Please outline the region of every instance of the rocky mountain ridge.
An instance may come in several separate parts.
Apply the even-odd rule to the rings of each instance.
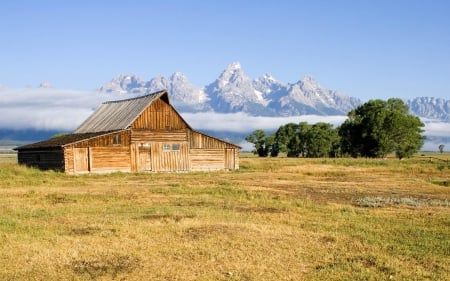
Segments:
[[[193,85],[183,73],[177,71],[169,77],[158,76],[147,81],[135,75],[118,75],[109,82],[100,87],[99,91],[106,93],[113,93],[143,95],[164,89],[168,90],[172,102],[180,112],[202,112],[211,111],[222,113],[244,112],[253,116],[279,116],[316,115],[344,115],[362,103],[360,99],[348,96],[333,90],[324,88],[310,76],[306,76],[302,79],[294,83],[283,83],[267,73],[257,79],[252,79],[245,74],[239,62],[233,62],[222,72],[216,80],[209,84],[201,87]],[[450,100],[427,97],[420,97],[405,101],[409,106],[412,113],[420,117],[445,121],[450,121]]]

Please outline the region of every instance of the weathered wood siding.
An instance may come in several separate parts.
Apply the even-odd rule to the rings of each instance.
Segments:
[[[105,172],[116,171],[131,172],[130,151],[129,147],[93,147],[89,149],[90,167],[90,172]]]
[[[178,146],[178,150],[168,149],[168,150],[163,147],[166,145],[172,147],[173,144],[165,142],[152,142],[151,145],[151,161],[152,171],[159,172],[182,171],[190,171],[189,162],[188,151],[189,151],[187,142],[181,143],[176,143]]]
[[[189,135],[190,145],[191,149],[215,149],[232,148],[236,148],[237,146],[220,140],[204,134],[190,130],[189,131]]]
[[[65,149],[65,168],[66,172],[71,173],[105,172],[119,171],[128,172],[132,171],[130,147],[123,147],[118,146],[114,147],[99,147],[79,148],[69,147]]]
[[[122,132],[112,133],[105,135],[82,141],[66,146],[64,150],[64,155],[65,171],[68,173],[106,172],[113,171],[132,171],[131,155],[130,150],[130,131],[120,131]]]
[[[225,159],[224,150],[222,149],[191,149],[189,157],[190,159],[190,163],[191,171],[201,171],[220,170],[225,169],[224,163]]]
[[[134,130],[134,128],[131,132],[131,142],[134,143],[162,142],[187,142],[187,130],[183,129],[182,130],[162,131],[154,131],[139,129],[141,130]]]
[[[73,148],[73,168],[74,172],[81,173],[86,172],[90,172],[90,163],[89,152],[89,148],[85,147],[87,148]]]
[[[71,146],[76,148],[91,147],[104,147],[123,146],[127,146],[127,148],[130,144],[130,131],[128,130],[124,130],[126,131],[121,131],[116,133],[112,133],[87,140],[78,142],[71,145]]]
[[[26,151],[28,150],[18,152],[18,163],[26,165],[32,167],[34,167],[45,170],[49,170],[50,169],[60,171],[64,171],[65,168],[64,163],[64,154],[62,149],[58,148],[52,149],[34,150]]]
[[[152,171],[152,152],[151,145],[146,144],[148,145],[142,146],[141,145],[138,149],[138,158],[136,158],[137,163],[138,171],[142,172],[147,171]]]
[[[236,160],[235,149],[233,148],[225,148],[224,153],[224,168],[227,169],[233,170],[236,166],[235,164]]]
[[[146,171],[161,172],[186,171],[203,171],[227,169],[233,170],[239,168],[239,148],[234,145],[200,133],[185,128],[168,131],[163,130],[133,129],[103,136],[73,144],[65,148],[65,170],[70,173],[122,171],[142,172]],[[119,135],[120,142],[116,143]]]
[[[220,140],[201,133],[189,130],[190,152],[190,162],[191,170],[195,171],[206,170],[210,170],[231,169],[229,170],[239,169],[239,148],[237,146]]]
[[[66,173],[75,173],[74,164],[74,160],[73,147],[71,146],[67,147],[64,147],[64,164],[65,168],[64,169]]]
[[[136,171],[153,171],[157,172],[178,171],[189,171],[187,133],[186,128],[170,130],[163,129],[152,130],[146,129],[131,129],[131,142],[136,148],[134,159],[133,170]],[[173,145],[179,146],[177,150],[173,150]],[[146,112],[149,114],[155,114],[155,112]],[[164,146],[168,147],[170,149],[164,149]]]
[[[134,121],[132,125],[132,129],[164,130],[176,130],[183,129],[187,128],[187,124],[174,109],[173,107],[160,99],[158,99],[151,104],[148,108],[144,110],[140,116]]]

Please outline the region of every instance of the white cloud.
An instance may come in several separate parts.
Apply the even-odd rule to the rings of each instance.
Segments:
[[[97,92],[90,92],[67,90],[51,88],[28,88],[18,89],[0,88],[0,128],[9,129],[23,129],[56,130],[71,131],[78,127],[103,101],[118,99],[118,95],[106,94],[101,94]]]
[[[323,122],[330,123],[336,126],[342,123],[346,118],[346,116],[329,116],[307,115],[287,117],[260,117],[250,116],[244,113],[232,113],[228,114],[209,112],[204,113],[186,113],[182,114],[183,117],[193,128],[203,130],[226,131],[243,133],[252,131],[257,129],[268,130],[274,130],[287,123],[298,123],[304,121],[313,124],[319,122]]]
[[[424,122],[425,124],[425,135],[429,136],[446,137],[450,137],[450,122],[441,122],[435,121],[433,122]]]
[[[122,99],[128,96],[116,94],[104,94],[94,91],[79,91],[50,88],[33,88],[13,89],[0,87],[0,128],[7,129],[27,129],[73,131],[104,101]],[[241,133],[249,133],[257,129],[272,131],[287,123],[298,123],[303,121],[313,124],[319,122],[326,122],[337,126],[346,120],[346,116],[326,116],[308,115],[288,117],[256,117],[241,113],[224,114],[211,112],[195,113],[181,113],[184,119],[195,129],[201,130],[222,131]],[[442,122],[434,120],[424,119],[425,127],[425,135],[430,138],[425,143],[424,149],[436,150],[438,145],[444,141],[445,146],[450,148],[450,143],[445,143],[450,137],[450,122]]]

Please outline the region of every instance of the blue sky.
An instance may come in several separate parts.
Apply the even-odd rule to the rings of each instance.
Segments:
[[[170,75],[177,70],[183,72],[195,86],[202,86],[214,81],[228,64],[239,60],[245,72],[252,79],[269,73],[282,82],[294,83],[306,75],[311,75],[323,86],[363,100],[394,97],[407,98],[426,96],[450,98],[450,1],[378,0],[256,1],[181,0],[81,1],[48,1],[2,0],[0,12],[0,85],[13,88],[38,85],[44,80],[59,88],[91,91],[121,73],[136,74],[147,80],[157,75]]]

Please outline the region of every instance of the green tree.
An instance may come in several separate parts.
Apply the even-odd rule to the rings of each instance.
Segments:
[[[424,141],[422,134],[424,125],[419,118],[408,113],[409,109],[407,105],[400,99],[392,98],[387,101],[379,100],[371,100],[364,104],[349,112],[347,120],[339,127],[339,134],[341,138],[341,146],[342,152],[353,156],[378,157],[384,157],[389,153],[395,152],[398,158],[408,157],[419,150],[422,146]]]
[[[438,147],[441,154],[445,151],[444,150],[445,145],[444,144],[440,144],[442,145],[438,145],[440,146]]]
[[[305,157],[306,137],[306,133],[310,127],[307,122],[300,122],[299,124],[293,123],[289,123],[280,127],[275,134],[275,145],[279,147],[280,152],[286,153],[288,157],[297,157],[301,155]]]
[[[279,127],[275,134],[275,142],[280,152],[287,153],[291,150],[291,146],[293,145],[291,140],[295,135],[296,134],[298,129],[298,125],[294,123],[289,123]]]
[[[270,135],[266,137],[266,144],[265,144],[269,151],[267,152],[270,152],[270,156],[273,157],[277,157],[279,153],[279,149],[277,144],[275,141],[275,134],[270,134]]]
[[[333,125],[328,123],[319,122],[311,126],[309,130],[306,133],[306,147],[305,151],[307,157],[324,157],[329,156],[333,157],[337,156],[339,145],[339,136],[337,130],[333,128]]]
[[[340,143],[341,153],[355,157],[361,156],[363,148],[363,140],[361,139],[362,131],[362,127],[358,121],[359,117],[357,117],[353,111],[348,114],[348,119],[338,128],[338,132],[340,137]]]
[[[254,144],[255,150],[252,152],[256,154],[260,157],[267,157],[269,154],[274,141],[274,136],[271,135],[267,136],[265,131],[259,129],[257,130],[256,130],[251,134],[244,139],[250,143]]]

